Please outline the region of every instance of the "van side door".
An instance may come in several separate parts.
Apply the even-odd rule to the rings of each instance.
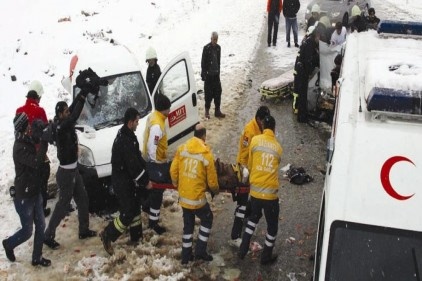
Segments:
[[[166,122],[166,128],[168,136],[168,144],[180,143],[192,135],[195,126],[199,121],[197,94],[196,84],[190,58],[188,52],[183,52],[177,56],[166,66],[161,75],[152,94],[154,104],[156,94],[165,94],[172,102],[169,115]]]

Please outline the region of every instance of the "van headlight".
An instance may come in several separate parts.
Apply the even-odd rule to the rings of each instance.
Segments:
[[[94,167],[95,165],[95,163],[92,151],[87,147],[83,145],[79,145],[79,157],[78,161],[81,165],[89,167]]]

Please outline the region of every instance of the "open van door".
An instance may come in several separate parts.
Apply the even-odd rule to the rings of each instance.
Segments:
[[[199,118],[197,98],[196,94],[197,90],[190,58],[188,52],[183,52],[172,60],[165,68],[160,77],[152,94],[152,99],[155,109],[155,95],[160,94],[166,95],[170,100],[172,104],[168,118],[166,122],[166,128],[168,135],[168,144],[180,143],[192,135],[195,125],[199,122]]]

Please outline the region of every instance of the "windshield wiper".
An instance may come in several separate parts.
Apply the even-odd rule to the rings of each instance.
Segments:
[[[100,123],[97,124],[93,127],[97,130],[99,130],[105,128],[110,127],[124,123],[123,122],[123,118],[115,118],[117,119],[110,120]]]

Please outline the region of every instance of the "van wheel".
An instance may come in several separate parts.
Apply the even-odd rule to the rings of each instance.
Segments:
[[[346,27],[347,29],[348,25],[349,19],[348,13],[345,13],[342,20],[342,25]]]

